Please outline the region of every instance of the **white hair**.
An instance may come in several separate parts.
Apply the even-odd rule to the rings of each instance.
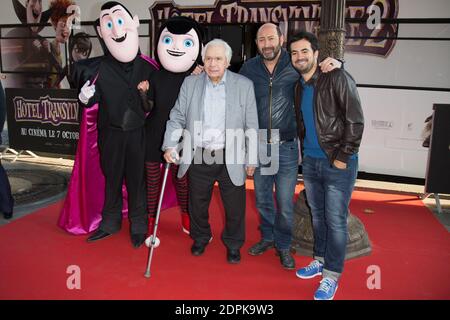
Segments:
[[[221,46],[224,48],[225,52],[225,54],[228,64],[231,62],[232,54],[232,50],[228,43],[221,39],[217,39],[217,38],[208,42],[205,46],[203,51],[202,52],[202,59],[204,63],[205,57],[206,52],[209,46]]]

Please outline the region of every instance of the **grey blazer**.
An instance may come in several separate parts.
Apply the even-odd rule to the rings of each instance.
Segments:
[[[225,86],[226,98],[225,124],[226,132],[225,140],[226,156],[226,168],[233,184],[239,186],[244,184],[246,177],[245,166],[257,166],[257,141],[258,119],[253,83],[245,77],[227,70]],[[195,148],[201,147],[201,122],[203,118],[204,102],[207,75],[204,71],[201,75],[193,75],[186,77],[181,87],[178,98],[170,113],[170,117],[166,124],[166,128],[162,150],[164,151],[168,148],[177,148],[177,151],[183,149],[178,177],[184,176],[193,160]],[[182,143],[178,143],[183,135]],[[232,136],[238,134],[238,138]]]

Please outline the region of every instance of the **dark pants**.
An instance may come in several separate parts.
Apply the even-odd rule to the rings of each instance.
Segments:
[[[245,208],[246,204],[245,185],[239,186],[234,185],[230,178],[225,164],[206,164],[203,162],[200,164],[192,164],[188,171],[189,191],[189,210],[191,222],[190,230],[190,234],[193,240],[198,243],[207,244],[212,235],[209,221],[209,213],[208,211],[215,181],[218,181],[221,196],[225,212],[225,226],[222,235],[222,239],[226,247],[233,250],[241,248],[244,243],[245,237]]]
[[[13,212],[14,200],[11,193],[11,189],[9,181],[5,171],[0,160],[0,212],[2,213],[6,213],[8,214]]]
[[[324,261],[324,277],[327,273],[337,280],[343,270],[348,235],[347,232],[347,224],[348,208],[357,175],[358,165],[358,159],[349,160],[346,169],[339,169],[330,165],[328,159],[324,159],[312,158],[307,156],[303,161],[303,175],[307,200],[312,212],[312,219],[314,234],[314,257]]]
[[[102,170],[105,177],[105,201],[102,213],[102,220],[100,225],[100,229],[109,233],[114,233],[120,230],[122,219],[122,189],[123,179],[125,179],[128,195],[128,215],[130,220],[131,230],[131,234],[143,234],[147,233],[148,224],[146,210],[144,166],[145,154],[145,129],[141,128],[130,131],[123,131],[118,129],[106,128],[99,131],[99,147]]]

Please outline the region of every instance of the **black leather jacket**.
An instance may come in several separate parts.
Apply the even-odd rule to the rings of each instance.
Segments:
[[[260,129],[269,129],[269,133],[268,140],[271,136],[270,129],[279,129],[280,140],[291,140],[297,137],[294,106],[294,91],[295,85],[299,78],[299,74],[292,66],[289,55],[286,50],[282,49],[281,55],[272,75],[268,71],[261,57],[257,56],[247,61],[241,68],[240,73],[241,74],[253,81],[257,105],[259,125]]]
[[[320,146],[325,152],[331,164],[335,159],[347,163],[349,157],[358,152],[363,133],[364,125],[364,119],[360,101],[355,82],[349,73],[341,69],[336,69],[328,73],[321,73],[318,67],[316,72],[308,82],[314,84],[314,95],[313,102],[315,118],[315,126]],[[295,108],[299,138],[303,141],[305,134],[305,129],[301,110],[302,84],[298,82],[295,89]]]

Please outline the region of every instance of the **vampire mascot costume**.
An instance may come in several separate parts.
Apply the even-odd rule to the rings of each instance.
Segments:
[[[144,169],[145,147],[145,124],[146,114],[137,86],[142,81],[149,79],[155,68],[140,56],[138,31],[139,21],[137,16],[133,16],[124,6],[117,2],[107,2],[102,6],[97,28],[98,34],[106,45],[107,53],[100,63],[97,76],[94,83],[87,81],[80,91],[79,99],[87,107],[92,106],[98,103],[98,145],[102,171],[105,177],[105,196],[101,221],[98,229],[88,238],[89,242],[100,240],[117,232],[121,229],[122,217],[122,184],[125,179],[128,195],[128,212],[132,245],[136,248],[142,245],[146,237],[148,224],[146,211]]]

